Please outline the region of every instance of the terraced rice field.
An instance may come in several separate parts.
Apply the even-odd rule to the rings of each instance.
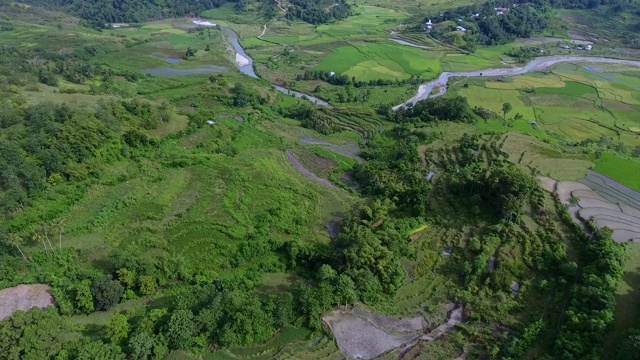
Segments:
[[[344,358],[341,354],[333,339],[325,335],[311,334],[309,330],[303,329],[285,328],[281,334],[265,344],[257,346],[232,349],[224,352],[218,352],[205,356],[206,360],[230,359],[249,360],[288,359],[307,359],[311,360],[330,359],[338,360]]]
[[[548,134],[555,134],[549,140],[556,142],[560,139],[569,142],[598,139],[603,136],[633,147],[638,144],[638,135],[634,130],[640,127],[640,100],[638,94],[640,71],[628,69],[624,74],[612,72],[608,68],[602,72],[590,72],[575,64],[563,64],[548,72],[531,73],[510,78],[496,77],[486,81],[475,79],[460,79],[453,87],[459,94],[467,97],[471,106],[483,107],[501,114],[502,103],[509,102],[514,109],[507,115],[510,126],[542,139]],[[625,175],[603,164],[600,170],[633,187],[630,181],[624,181]],[[523,128],[523,126],[534,120],[539,131]],[[522,120],[510,119],[520,113]],[[634,177],[637,171],[632,171]]]
[[[504,135],[500,141],[501,145],[501,150],[505,152],[509,155],[509,160],[533,170],[537,170],[542,174],[558,180],[578,180],[584,177],[593,163],[580,154],[574,154],[558,149],[535,138],[517,133],[509,133]]]
[[[607,227],[613,230],[612,239],[617,242],[625,242],[629,241],[640,242],[640,193],[596,172],[590,171],[585,178],[579,182],[561,181],[554,185],[554,190],[564,204],[568,205],[570,214],[576,223],[583,224],[591,220],[599,227]]]

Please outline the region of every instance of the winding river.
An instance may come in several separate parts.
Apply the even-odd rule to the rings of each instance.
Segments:
[[[601,57],[573,56],[548,56],[536,58],[522,67],[512,68],[489,69],[469,72],[444,72],[435,80],[420,85],[416,94],[411,98],[405,102],[392,108],[394,111],[404,106],[412,105],[429,97],[435,97],[443,95],[447,92],[449,79],[452,77],[479,77],[510,76],[521,75],[530,72],[544,70],[559,63],[570,62],[605,63],[628,65],[640,67],[640,61],[629,60]],[[436,86],[438,91],[434,94],[431,94]]]
[[[412,105],[429,97],[435,97],[443,95],[447,92],[449,79],[453,77],[481,77],[512,76],[521,75],[529,72],[545,70],[556,64],[568,62],[606,63],[636,66],[640,67],[640,61],[619,59],[603,57],[575,56],[563,56],[551,56],[539,57],[531,61],[522,67],[508,68],[498,68],[467,72],[443,72],[437,79],[420,85],[416,94],[404,103],[394,106],[392,110],[396,110],[404,106]],[[226,34],[235,50],[237,54],[236,58],[242,59],[242,62],[238,61],[236,65],[241,72],[254,78],[259,78],[255,72],[253,64],[253,60],[244,50],[239,42],[237,33],[233,30],[227,27],[222,27],[222,31]],[[318,105],[327,106],[331,106],[328,102],[310,95],[275,85],[276,90],[289,95],[293,95],[297,97],[304,97]],[[401,40],[390,39],[390,40],[407,46],[418,47],[424,47]],[[432,94],[433,90],[437,88],[437,92]]]
[[[222,27],[222,30],[229,39],[236,52],[236,60],[241,59],[243,62],[237,61],[236,65],[241,72],[253,78],[259,79],[254,69],[253,60],[244,50],[239,42],[237,33],[229,27]],[[293,90],[282,87],[274,84],[276,90],[286,94],[301,98],[306,98],[314,103],[318,105],[331,107],[331,106],[328,102],[313,96]]]

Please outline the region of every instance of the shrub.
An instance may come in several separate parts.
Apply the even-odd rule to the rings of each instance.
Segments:
[[[97,310],[107,310],[119,302],[124,292],[124,287],[117,281],[110,278],[112,277],[105,277],[95,281],[92,285],[91,292],[93,296],[95,308]]]

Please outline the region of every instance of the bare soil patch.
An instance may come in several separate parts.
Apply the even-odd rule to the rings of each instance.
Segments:
[[[425,323],[422,317],[399,319],[379,314],[374,313],[358,308],[353,311],[356,316],[364,317],[378,327],[381,327],[390,330],[400,332],[408,332],[419,331],[423,329],[425,325]]]
[[[321,140],[310,137],[304,137],[300,139],[300,142],[306,145],[322,145],[326,149],[333,152],[337,153],[355,160],[362,163],[363,159],[358,156],[360,151],[359,147],[357,145],[350,143],[340,145],[334,144]]]
[[[51,290],[49,285],[41,284],[34,284],[32,285],[19,285],[15,287],[4,289],[0,291],[0,320],[11,317],[14,312],[18,310],[26,311],[34,307],[43,308],[56,305],[50,291]]]
[[[562,202],[569,205],[572,196],[572,192],[578,190],[590,190],[592,189],[588,186],[579,182],[571,181],[559,181],[556,186],[556,192]]]
[[[323,319],[333,333],[339,348],[343,355],[349,358],[364,359],[373,359],[398,349],[403,353],[409,351],[420,341],[433,341],[444,335],[462,321],[464,308],[460,307],[456,308],[454,303],[444,304],[441,312],[437,312],[436,316],[430,316],[432,321],[428,323],[421,317],[399,319],[384,315],[374,313],[357,307],[351,311],[335,310],[326,314]]]
[[[553,192],[556,190],[556,186],[557,182],[556,180],[549,177],[541,176],[536,177],[539,181],[541,187],[545,190],[549,192]]]
[[[404,334],[390,334],[378,328],[371,322],[363,318],[337,310],[327,315],[323,319],[329,326],[335,338],[341,352],[348,358],[365,359],[372,359],[408,344],[415,342],[420,336],[414,333]]]
[[[340,189],[332,183],[328,179],[321,178],[304,167],[300,162],[291,152],[292,151],[287,150],[285,154],[289,163],[293,166],[302,174],[308,178],[322,184],[326,186],[338,190],[336,189]]]

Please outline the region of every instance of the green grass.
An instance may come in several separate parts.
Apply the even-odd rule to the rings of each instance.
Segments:
[[[347,19],[331,24],[319,25],[316,32],[341,39],[352,37],[362,37],[362,35],[373,35],[388,34],[387,30],[394,27],[402,22],[402,20],[408,15],[392,9],[374,6],[362,5],[354,8],[355,16],[352,16]]]
[[[557,94],[569,96],[574,97],[582,97],[586,95],[597,95],[597,90],[592,86],[582,83],[571,81],[566,81],[564,87],[556,88],[558,87],[546,88],[544,87],[536,89],[537,93],[546,94]]]
[[[381,42],[373,44],[362,44],[337,48],[331,55],[326,58],[317,66],[315,70],[331,71],[364,81],[380,79],[394,80],[399,79],[407,79],[412,75],[428,79],[436,77],[441,70],[439,60],[435,58],[429,58],[427,52],[421,49],[401,45],[389,42]]]
[[[640,161],[636,159],[621,158],[620,156],[614,155],[606,152],[602,153],[601,157],[595,161],[596,165],[595,170],[629,187],[640,192]]]
[[[286,327],[277,335],[272,339],[264,344],[248,347],[234,348],[230,349],[230,352],[238,356],[243,357],[261,355],[269,355],[274,353],[284,345],[304,340],[308,338],[311,334],[311,330],[304,328],[300,328]]]

